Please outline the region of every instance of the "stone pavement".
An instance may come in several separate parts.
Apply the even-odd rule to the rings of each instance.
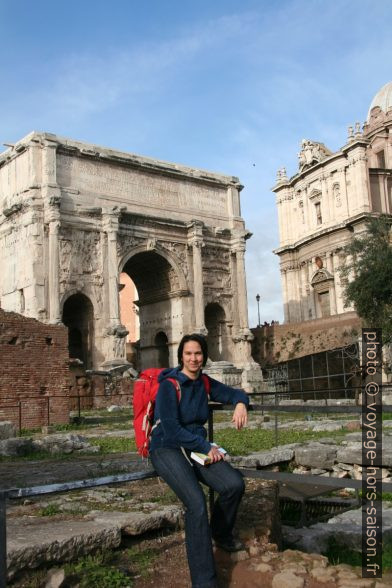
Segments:
[[[128,473],[152,469],[149,461],[141,459],[139,454],[127,452],[103,455],[92,455],[73,457],[65,459],[35,460],[24,461],[20,460],[14,461],[0,462],[0,489],[6,489],[67,482],[74,480],[80,480],[118,473]]]

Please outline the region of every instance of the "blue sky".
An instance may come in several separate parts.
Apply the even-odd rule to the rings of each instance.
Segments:
[[[365,120],[371,100],[380,87],[392,79],[392,4],[390,0],[204,0],[68,0],[62,3],[51,0],[0,0],[0,36],[2,45],[0,111],[0,144],[15,141],[33,130],[46,131],[143,155],[238,176],[245,187],[242,193],[242,214],[253,237],[248,241],[247,272],[250,326],[257,324],[256,293],[261,295],[261,320],[283,320],[278,258],[271,252],[278,244],[277,218],[274,195],[271,191],[279,167],[286,166],[289,175],[296,173],[298,148],[303,138],[321,141],[334,151],[345,144],[348,125]]]

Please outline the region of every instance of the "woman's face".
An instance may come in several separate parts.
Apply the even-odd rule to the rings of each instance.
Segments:
[[[182,370],[187,376],[193,379],[196,379],[202,367],[203,363],[203,353],[200,344],[196,341],[189,341],[184,344],[182,358],[183,367]]]

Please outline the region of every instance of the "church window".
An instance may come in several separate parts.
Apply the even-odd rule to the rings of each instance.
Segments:
[[[317,225],[321,225],[322,223],[322,219],[321,204],[320,202],[316,202],[315,204],[316,218]]]
[[[377,160],[377,167],[380,168],[385,169],[386,166],[385,161],[385,153],[383,149],[376,154]]]
[[[318,296],[319,298],[319,303],[320,307],[321,317],[326,317],[331,315],[330,304],[330,293],[328,289],[327,291],[319,292]]]

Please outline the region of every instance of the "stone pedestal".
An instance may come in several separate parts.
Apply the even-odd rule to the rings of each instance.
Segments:
[[[206,367],[203,371],[211,377],[229,386],[236,388],[242,388],[242,371],[240,368],[236,368],[231,362],[225,361],[219,361],[211,362],[209,361]]]

